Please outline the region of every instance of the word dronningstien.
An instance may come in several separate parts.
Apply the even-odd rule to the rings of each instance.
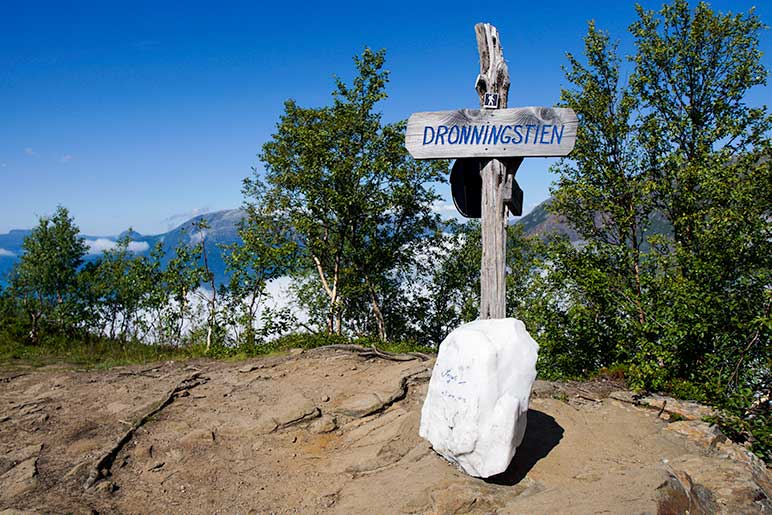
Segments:
[[[465,145],[530,144],[540,144],[549,145],[562,143],[564,125],[538,124],[516,125],[487,125],[452,125],[424,126],[423,145]]]

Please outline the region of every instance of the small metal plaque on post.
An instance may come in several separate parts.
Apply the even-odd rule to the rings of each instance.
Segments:
[[[499,109],[499,97],[498,93],[485,93],[484,99],[484,103],[483,108],[488,109]]]

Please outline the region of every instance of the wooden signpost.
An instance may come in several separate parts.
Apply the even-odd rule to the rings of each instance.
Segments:
[[[518,201],[511,196],[519,190],[514,182],[515,173],[525,157],[565,156],[572,150],[576,139],[578,120],[573,110],[565,108],[533,107],[506,109],[510,82],[508,68],[504,59],[498,31],[492,25],[480,23],[475,26],[480,62],[480,71],[475,86],[480,102],[480,110],[467,109],[451,111],[416,113],[409,117],[405,141],[406,148],[415,159],[469,159],[463,165],[464,170],[479,169],[482,185],[480,212],[482,223],[481,301],[480,319],[505,318],[505,269],[507,206],[511,209]]]
[[[531,157],[560,156],[567,155],[573,147],[576,137],[577,119],[572,109],[565,108],[526,107],[511,109],[464,110],[416,113],[409,117],[405,143],[409,152],[417,159],[441,159],[446,158],[527,156]]]

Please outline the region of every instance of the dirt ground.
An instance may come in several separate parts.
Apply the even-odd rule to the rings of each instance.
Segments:
[[[507,472],[486,481],[466,476],[433,452],[417,434],[421,407],[433,361],[396,362],[330,350],[304,352],[238,363],[199,361],[82,371],[69,367],[0,369],[0,513],[384,513],[772,513],[772,490],[767,467],[698,418],[706,408],[660,398],[636,399],[611,382],[551,383],[536,381],[525,438]]]

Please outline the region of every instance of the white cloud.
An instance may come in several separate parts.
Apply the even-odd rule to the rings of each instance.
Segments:
[[[16,254],[10,251],[3,248],[0,248],[0,257],[12,257],[16,256]]]
[[[85,242],[88,247],[88,254],[99,254],[106,250],[110,250],[116,248],[116,242],[105,238],[98,238],[94,240],[86,240]],[[130,252],[137,253],[147,251],[149,248],[149,243],[142,241],[130,241],[127,248]]]
[[[195,245],[202,242],[206,236],[207,235],[207,231],[205,230],[201,230],[190,235],[190,244]]]
[[[445,202],[440,200],[435,202],[432,206],[432,211],[433,211],[439,214],[444,218],[455,218],[461,220],[462,216],[458,211],[453,202]],[[541,203],[531,203],[523,206],[522,217],[528,214]],[[512,215],[507,212],[507,216],[509,217]]]
[[[72,160],[73,158],[73,156],[69,154],[65,154],[59,159],[60,163],[65,164]]]
[[[28,147],[24,148],[24,153],[29,156],[37,156],[37,154],[32,148]]]
[[[115,242],[104,238],[99,238],[95,240],[86,240],[85,243],[89,246],[88,253],[91,254],[98,254],[106,250],[111,249],[115,247]]]
[[[432,207],[432,210],[438,213],[443,213],[456,211],[455,204],[441,201],[435,201]]]
[[[439,200],[434,202],[432,206],[432,210],[436,213],[440,214],[443,219],[453,218],[460,219],[461,216],[453,202],[448,202]]]
[[[128,250],[135,253],[143,252],[149,250],[149,243],[142,241],[133,241],[128,244]]]

